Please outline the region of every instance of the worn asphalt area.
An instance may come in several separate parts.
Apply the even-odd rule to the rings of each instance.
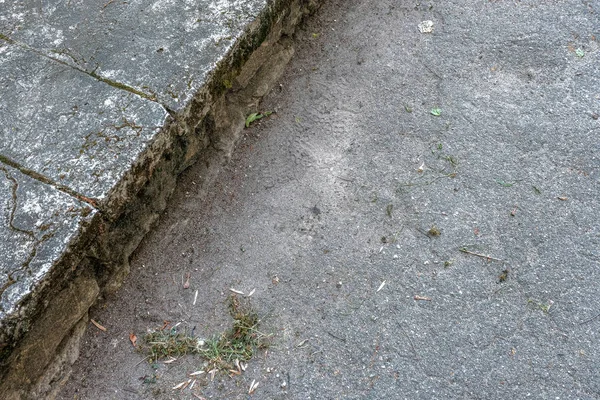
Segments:
[[[600,122],[599,2],[591,1],[463,1],[429,2],[347,0],[329,2],[296,34],[297,53],[278,86],[267,96],[260,111],[277,111],[248,128],[230,162],[210,185],[200,185],[201,165],[186,170],[159,227],[147,237],[132,262],[132,273],[116,297],[103,302],[91,316],[107,328],[105,333],[90,325],[81,354],[61,399],[200,399],[397,399],[472,398],[600,399],[600,226],[599,222]],[[248,294],[262,319],[261,332],[274,334],[268,352],[259,351],[242,375],[199,380],[192,389],[171,390],[203,365],[199,358],[190,355],[154,370],[131,345],[128,334],[160,328],[165,320],[208,338],[232,326],[225,303],[230,287]],[[433,20],[433,33],[420,33],[418,24]],[[260,384],[250,397],[247,392],[253,380]],[[181,284],[190,272],[190,288]]]

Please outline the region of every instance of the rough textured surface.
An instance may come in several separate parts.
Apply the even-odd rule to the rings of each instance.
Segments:
[[[37,290],[55,263],[63,256],[72,240],[78,236],[80,227],[91,220],[96,213],[89,205],[23,174],[17,170],[0,164],[0,199],[1,203],[0,236],[0,252],[3,256],[0,262],[0,326],[6,329],[7,320],[14,314],[17,306],[26,297]],[[29,330],[29,321],[20,321],[27,325],[16,328],[21,331]],[[3,344],[7,338],[1,335]]]
[[[168,114],[160,105],[123,90],[108,85],[78,71],[15,45],[0,42],[0,86],[5,94],[0,104],[0,155],[61,185],[86,197],[103,201],[111,190],[123,177],[164,124]]]
[[[258,109],[278,111],[248,130],[230,165],[209,187],[200,183],[205,171],[200,164],[186,172],[158,229],[145,241],[132,264],[132,275],[119,294],[92,313],[108,330],[88,330],[81,358],[60,398],[141,399],[192,398],[189,388],[181,392],[171,389],[203,365],[196,357],[186,357],[169,364],[147,365],[128,342],[128,333],[160,328],[165,319],[207,338],[231,326],[224,303],[231,287],[249,294],[263,318],[262,331],[275,334],[273,347],[250,362],[243,376],[199,379],[191,391],[208,399],[246,399],[252,380],[260,382],[253,399],[463,398],[467,399],[544,398],[600,399],[598,330],[600,287],[599,161],[600,99],[597,4],[592,2],[411,2],[350,0],[330,2],[298,38],[299,50],[280,85]],[[417,24],[432,19],[433,34],[420,34]],[[459,251],[463,249],[502,260],[498,261]],[[187,273],[191,274],[189,290],[181,285]]]
[[[175,111],[182,110],[202,86],[217,62],[226,54],[247,24],[255,19],[264,10],[267,0],[195,0],[175,1],[141,0],[125,1],[119,0],[106,2],[91,0],[75,1],[53,0],[34,6],[22,2],[3,7],[0,11],[0,20],[3,26],[2,33],[47,55],[110,82],[127,86]]]
[[[1,215],[0,231],[6,238],[2,245],[0,308],[0,398],[52,398],[70,373],[70,364],[77,358],[79,341],[88,320],[88,310],[98,297],[115,291],[129,271],[129,257],[162,211],[174,187],[177,175],[199,158],[210,158],[213,165],[204,164],[211,174],[227,158],[248,114],[276,76],[293,54],[285,40],[305,14],[316,6],[317,1],[299,0],[260,1],[128,2],[56,1],[37,3],[0,3],[0,153]],[[272,70],[264,71],[264,64],[273,57]]]

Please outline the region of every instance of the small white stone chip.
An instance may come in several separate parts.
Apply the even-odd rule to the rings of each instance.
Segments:
[[[434,29],[434,25],[433,21],[429,20],[427,20],[418,24],[418,28],[421,33],[432,33]]]

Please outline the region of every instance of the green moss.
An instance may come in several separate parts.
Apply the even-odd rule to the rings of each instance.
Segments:
[[[134,88],[125,84],[103,77],[93,72],[90,72],[89,75],[100,81],[118,89],[124,90],[137,95],[143,98],[153,101],[157,100],[154,94],[150,95]]]
[[[0,34],[0,40],[3,40],[7,42],[12,44],[13,43],[15,42],[10,38],[7,36],[3,34]]]

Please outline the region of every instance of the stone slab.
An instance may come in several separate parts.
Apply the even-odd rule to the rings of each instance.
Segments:
[[[75,1],[51,0],[37,4],[26,2],[5,3],[0,9],[0,33],[87,72],[108,80],[129,86],[175,111],[181,110],[205,82],[207,75],[231,47],[246,25],[255,18],[266,6],[267,0],[201,0],[167,1],[161,0],[103,1],[89,0]]]
[[[111,188],[117,184],[163,125],[168,114],[162,106],[132,93],[111,86],[72,68],[18,46],[0,41],[0,86],[3,94],[0,103],[0,156],[89,198],[104,199]]]
[[[8,166],[0,165],[0,238],[0,255],[0,328],[4,324],[6,317],[15,311],[24,298],[43,282],[51,268],[67,250],[70,244],[78,238],[80,226],[91,220],[97,212],[87,204],[49,185],[40,182]]]

